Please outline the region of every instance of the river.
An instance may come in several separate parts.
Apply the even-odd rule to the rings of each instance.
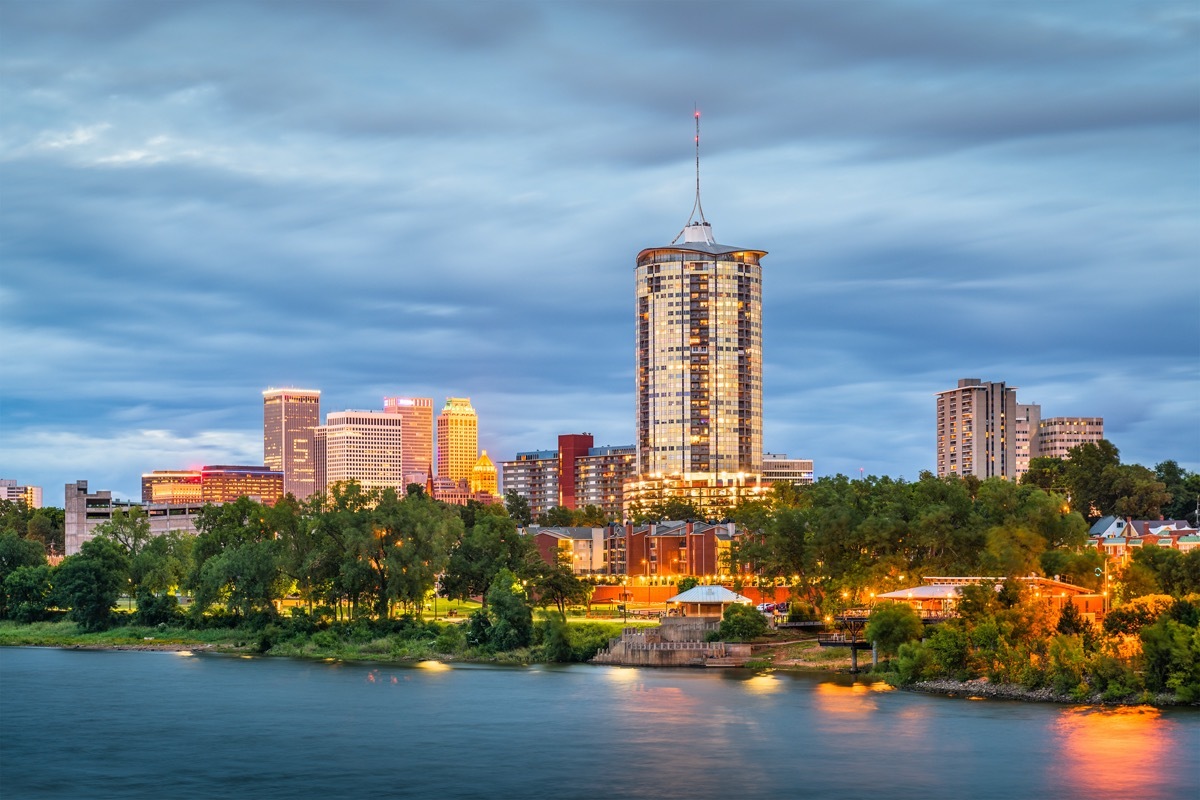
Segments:
[[[662,670],[590,666],[371,665],[183,653],[0,648],[0,793],[5,798],[407,798],[588,798],[897,798],[986,800],[990,798],[1170,799],[1200,797],[1200,712],[1195,709],[1091,708],[930,697],[833,676],[698,669]]]

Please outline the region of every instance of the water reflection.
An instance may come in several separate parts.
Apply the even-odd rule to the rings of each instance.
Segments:
[[[1164,718],[1160,710],[1150,707],[1129,707],[1107,708],[1086,707],[1063,709],[1054,727],[1061,740],[1061,779],[1087,796],[1122,798],[1137,797],[1148,800],[1173,796],[1160,779],[1165,773],[1184,768],[1195,755],[1183,752],[1167,729],[1176,723]],[[1197,769],[1193,759],[1191,769]]]

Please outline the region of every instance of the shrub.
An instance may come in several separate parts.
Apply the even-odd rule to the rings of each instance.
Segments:
[[[182,615],[179,609],[178,599],[173,595],[168,594],[156,595],[148,591],[139,589],[136,599],[137,610],[134,616],[135,623],[142,625],[177,624],[182,620]]]
[[[889,603],[878,608],[871,614],[866,627],[865,638],[876,645],[880,653],[886,656],[895,655],[902,644],[921,639],[924,632],[924,625],[914,610],[907,603]]]

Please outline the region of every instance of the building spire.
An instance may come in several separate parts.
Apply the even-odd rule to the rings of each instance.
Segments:
[[[672,240],[671,244],[675,244],[681,237],[686,242],[705,242],[709,244],[715,244],[712,234],[711,226],[705,218],[701,202],[700,183],[700,115],[698,106],[694,106],[695,136],[695,198],[693,208],[684,229]]]

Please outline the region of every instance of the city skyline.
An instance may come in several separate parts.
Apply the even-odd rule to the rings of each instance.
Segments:
[[[1194,3],[1052,5],[1035,3],[701,4],[682,15],[675,4],[480,3],[467,15],[432,4],[199,6],[136,2],[5,5],[0,63],[0,243],[0,336],[0,472],[59,504],[61,487],[77,480],[135,498],[143,471],[206,464],[257,464],[262,454],[261,390],[270,386],[314,386],[327,409],[377,408],[385,396],[471,397],[482,421],[479,444],[498,462],[584,429],[602,446],[635,441],[631,255],[679,229],[692,196],[692,107],[703,112],[704,203],[720,238],[771,252],[763,277],[763,449],[816,460],[817,473],[906,477],[937,468],[932,398],[966,374],[1020,386],[1022,401],[1098,418],[1126,461],[1200,469],[1200,243]],[[714,30],[734,35],[713,49]]]

